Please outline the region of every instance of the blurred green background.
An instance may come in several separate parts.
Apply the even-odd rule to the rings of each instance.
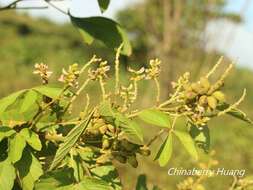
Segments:
[[[217,62],[222,53],[216,50],[206,48],[206,41],[204,37],[208,23],[218,20],[225,20],[239,25],[244,21],[241,15],[229,12],[224,9],[226,2],[222,0],[208,1],[201,0],[197,1],[175,1],[147,0],[125,8],[117,13],[116,18],[127,31],[132,42],[133,52],[132,57],[121,57],[123,73],[127,66],[138,68],[145,65],[150,58],[159,57],[163,62],[163,70],[160,80],[164,98],[171,92],[170,82],[186,71],[190,71],[193,81],[198,78]],[[49,65],[55,76],[51,79],[56,81],[62,69],[75,62],[83,65],[94,53],[113,62],[114,52],[108,49],[100,43],[96,43],[91,46],[87,46],[83,44],[77,31],[68,23],[60,24],[41,18],[34,18],[23,13],[19,14],[13,11],[0,12],[0,97],[3,97],[14,91],[40,84],[39,79],[32,74],[33,64],[42,62]],[[219,161],[219,166],[228,169],[246,169],[246,175],[253,174],[253,142],[253,127],[229,117],[215,119],[210,123],[211,143],[211,148],[216,150],[216,157]],[[120,175],[123,179],[124,189],[132,190],[136,181],[136,176],[143,173],[147,175],[149,185],[156,184],[160,187],[167,189],[175,189],[175,185],[182,180],[184,176],[167,176],[168,167],[178,167],[189,168],[196,167],[196,164],[181,147],[179,143],[176,142],[172,159],[166,167],[162,168],[152,161],[153,155],[141,162],[138,169],[133,169],[119,165]],[[253,119],[253,70],[237,66],[230,75],[224,88],[230,102],[236,101],[241,95],[243,88],[247,88],[247,97],[240,107]],[[221,190],[226,189],[232,181],[231,177],[218,176],[207,180],[207,189],[216,189]],[[136,106],[146,107],[152,104],[149,99],[155,96],[150,86],[153,84],[144,83],[141,88],[141,95]],[[148,130],[144,130],[147,138],[156,132],[156,127]],[[231,60],[227,57],[221,69],[216,75],[220,74],[225,67]],[[91,86],[91,94],[97,95],[97,90]],[[156,150],[154,145],[154,155]]]

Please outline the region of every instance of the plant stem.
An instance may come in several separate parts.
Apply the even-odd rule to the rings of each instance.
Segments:
[[[157,105],[159,105],[160,97],[160,86],[159,82],[157,78],[154,78],[155,84],[156,84],[157,92],[156,101]]]
[[[70,106],[74,101],[77,97],[79,94],[80,96],[80,94],[88,84],[90,81],[90,79],[86,79],[86,80],[83,84],[78,90],[72,97],[65,108],[63,112],[63,115],[66,113]]]
[[[69,12],[67,12],[61,9],[52,3],[51,4],[50,0],[45,0],[46,3],[60,12],[68,16],[70,16]]]
[[[116,54],[115,63],[115,94],[118,94],[119,90],[119,68],[120,60],[119,62],[120,52],[123,46],[123,43],[122,43],[117,50]]]

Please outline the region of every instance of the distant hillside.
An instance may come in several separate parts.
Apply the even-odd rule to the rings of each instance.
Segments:
[[[82,63],[95,53],[94,46],[87,46],[83,44],[79,34],[71,24],[59,25],[44,19],[35,19],[25,15],[16,14],[16,13],[12,11],[0,12],[0,55],[1,59],[0,70],[0,96],[6,95],[8,93],[21,88],[30,86],[36,82],[36,81],[32,74],[33,65],[37,62],[43,62],[50,65],[51,69],[59,72],[64,65],[68,65],[75,62]],[[97,53],[102,56],[108,55],[108,51],[103,46],[96,44]]]

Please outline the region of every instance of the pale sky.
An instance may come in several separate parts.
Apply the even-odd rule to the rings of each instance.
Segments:
[[[211,37],[207,47],[217,49],[225,54],[231,58],[236,60],[240,66],[245,66],[253,69],[253,0],[233,0],[229,0],[228,7],[227,5],[226,10],[235,12],[239,13],[243,16],[245,21],[243,24],[237,25],[232,24],[226,21],[211,22],[208,27],[208,31]],[[82,17],[93,16],[101,15],[98,5],[96,0],[72,0],[70,3],[70,1],[65,4],[57,3],[57,5],[63,8],[70,7],[70,11],[73,15]],[[28,11],[34,16],[41,16],[49,18],[57,22],[64,22],[69,21],[68,17],[58,12],[52,8],[45,10]],[[113,17],[117,11],[131,4],[140,0],[112,0],[108,10],[102,15],[107,17],[113,18]],[[37,0],[33,1],[29,0],[26,4],[26,6],[29,1],[29,5],[35,5],[41,1]],[[11,2],[14,0],[0,0],[0,4]],[[245,1],[247,1],[247,5],[245,6]]]

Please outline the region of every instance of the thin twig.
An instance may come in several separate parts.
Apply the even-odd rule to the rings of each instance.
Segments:
[[[70,15],[69,12],[67,12],[61,9],[57,6],[50,2],[50,0],[45,0],[46,3],[60,12],[68,16]]]
[[[207,73],[206,78],[209,78],[217,69],[222,62],[224,57],[222,55],[218,61],[211,70]]]
[[[159,105],[160,99],[160,86],[159,82],[157,78],[154,78],[155,84],[156,84],[157,92],[156,101],[157,105]]]
[[[120,60],[119,62],[120,54],[121,50],[123,46],[123,43],[122,43],[117,50],[115,60],[115,94],[118,94],[119,88],[119,79],[120,81],[119,76],[119,68]]]

